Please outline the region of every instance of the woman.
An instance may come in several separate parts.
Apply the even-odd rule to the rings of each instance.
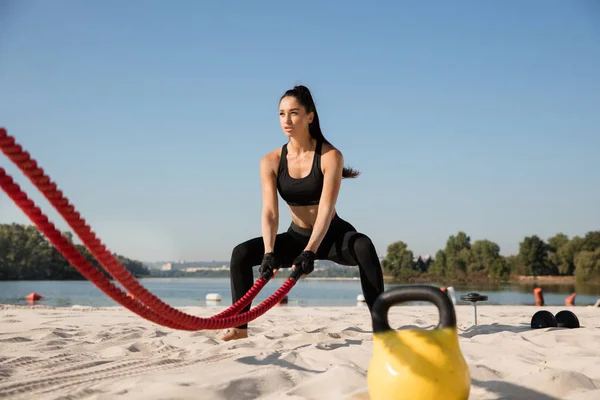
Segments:
[[[358,177],[358,171],[344,167],[343,155],[325,139],[321,131],[317,112],[310,90],[304,86],[296,86],[281,97],[279,111],[281,128],[289,139],[288,143],[264,156],[260,163],[263,202],[262,211],[262,237],[256,237],[237,245],[232,252],[230,270],[232,301],[237,302],[254,284],[253,267],[260,264],[259,272],[276,275],[279,268],[292,265],[292,269],[300,268],[301,276],[305,276],[314,270],[314,260],[327,259],[342,265],[359,266],[362,290],[370,311],[376,298],[384,289],[382,269],[375,249],[369,237],[359,232],[349,223],[338,216],[335,207],[342,179]],[[277,234],[279,218],[278,192],[290,208],[292,222],[287,232]],[[222,339],[227,340],[246,338],[248,334],[247,324],[226,331]],[[242,312],[248,311],[252,306],[248,305]]]

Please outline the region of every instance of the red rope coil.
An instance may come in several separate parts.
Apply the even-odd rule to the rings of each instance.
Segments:
[[[6,172],[0,167],[0,186],[46,237],[80,273],[111,298],[131,311],[155,323],[172,328],[185,330],[220,329],[244,324],[262,315],[285,297],[296,283],[296,277],[288,278],[279,289],[259,305],[245,313],[235,315],[251,301],[266,284],[268,280],[262,277],[258,279],[254,285],[240,300],[224,311],[210,318],[202,318],[184,313],[163,302],[141,285],[98,239],[89,226],[58,188],[30,156],[4,129],[0,127],[0,149],[28,178],[60,214],[90,252],[114,279],[133,295],[137,300],[127,297],[126,293],[115,286],[80,254],[78,250],[61,234],[35,204],[27,196]]]

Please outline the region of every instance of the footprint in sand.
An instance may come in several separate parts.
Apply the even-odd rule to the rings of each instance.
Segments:
[[[49,340],[38,347],[47,346],[64,346],[70,343],[66,340]]]
[[[138,332],[134,332],[136,333],[127,334],[127,335],[121,337],[120,340],[134,340],[139,339],[143,337],[143,334]]]
[[[2,380],[11,377],[12,373],[12,369],[9,367],[4,366],[0,366],[0,380]]]
[[[150,338],[154,338],[163,337],[168,335],[168,333],[159,330],[155,330],[155,331],[147,336]]]
[[[13,337],[4,339],[0,339],[0,342],[5,343],[19,343],[30,342],[33,340],[28,338],[17,336],[18,337]]]

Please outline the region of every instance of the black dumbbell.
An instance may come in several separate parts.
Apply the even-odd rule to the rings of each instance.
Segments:
[[[546,310],[540,310],[534,314],[531,320],[531,328],[536,329],[552,327],[579,328],[580,326],[579,321],[577,317],[573,312],[566,310],[561,311],[554,316],[552,313]]]
[[[558,325],[557,321],[554,315],[550,312],[546,310],[540,310],[535,313],[532,317],[531,322],[531,328],[536,329],[552,327],[557,327]]]
[[[556,314],[555,318],[557,322],[557,327],[564,327],[572,329],[575,328],[579,328],[580,324],[578,319],[576,315],[572,312],[568,310],[562,310]]]

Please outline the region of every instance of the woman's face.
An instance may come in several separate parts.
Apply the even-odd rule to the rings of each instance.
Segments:
[[[314,113],[307,113],[305,108],[297,101],[295,97],[287,96],[281,99],[279,111],[281,127],[286,136],[291,137],[300,134],[304,134],[308,132],[308,126],[312,121]]]

